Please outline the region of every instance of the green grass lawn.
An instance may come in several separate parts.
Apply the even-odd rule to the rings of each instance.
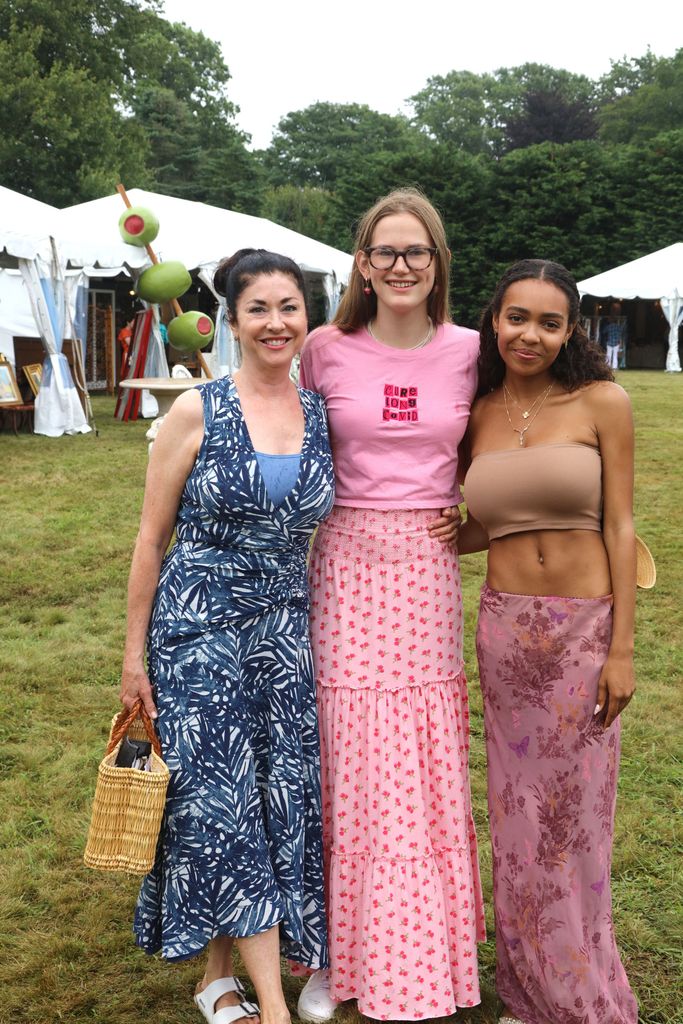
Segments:
[[[81,865],[97,765],[116,703],[123,638],[126,577],[138,520],[146,463],[145,423],[121,424],[113,419],[113,399],[94,399],[99,435],[50,439],[33,435],[0,434],[2,556],[0,658],[0,1024],[68,1022],[72,1024],[178,1024],[201,1019],[189,1000],[201,963],[168,964],[139,952],[132,943],[131,922],[138,881],[131,877],[95,873]],[[681,533],[683,498],[683,376],[631,371],[619,377],[633,399],[637,429],[636,526],[655,554],[659,577],[654,591],[639,593],[636,654],[638,693],[624,716],[623,749],[613,869],[614,920],[624,962],[640,1004],[641,1020],[658,1024],[683,1023],[681,849],[681,719],[683,552]],[[487,835],[482,717],[473,646],[477,596],[485,560],[480,556],[465,560],[466,654],[472,699],[472,780],[489,922],[489,942],[480,948],[483,1006],[457,1016],[470,1024],[490,1024],[497,1019],[490,897],[490,852]],[[341,1024],[354,1024],[359,1018],[351,1003],[340,1012]],[[292,1011],[301,983],[287,978],[286,986]]]

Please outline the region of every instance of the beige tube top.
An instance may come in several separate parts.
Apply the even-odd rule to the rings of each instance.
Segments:
[[[516,533],[534,530],[582,529],[600,531],[602,511],[602,469],[600,453],[596,448],[581,443],[558,443],[482,453],[474,458],[465,478],[464,493],[469,513],[481,523],[492,540]]]

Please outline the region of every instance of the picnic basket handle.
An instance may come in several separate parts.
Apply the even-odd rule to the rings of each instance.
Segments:
[[[129,710],[125,708],[119,713],[113,726],[109,742],[104,756],[109,755],[123,738],[132,722],[139,717],[156,754],[161,757],[161,746],[152,721],[144,706],[142,700],[138,699]]]

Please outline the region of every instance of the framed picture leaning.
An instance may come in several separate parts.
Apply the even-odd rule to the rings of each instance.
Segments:
[[[6,358],[0,355],[0,407],[23,404],[23,399],[19,390],[12,366]]]

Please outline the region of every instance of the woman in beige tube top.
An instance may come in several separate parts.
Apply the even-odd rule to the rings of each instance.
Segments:
[[[487,580],[482,590],[477,636],[477,650],[486,724],[489,817],[492,837],[498,992],[504,1004],[503,1018],[533,1024],[635,1024],[638,1010],[616,947],[611,914],[610,871],[621,713],[634,693],[633,648],[635,593],[635,550],[632,511],[633,473],[633,428],[630,403],[579,323],[579,294],[566,268],[543,260],[524,260],[507,269],[482,319],[478,396],[469,424],[470,459],[464,490],[469,514],[457,541],[460,555],[488,548]]]

